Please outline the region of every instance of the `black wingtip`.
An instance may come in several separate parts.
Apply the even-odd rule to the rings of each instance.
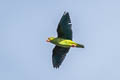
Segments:
[[[56,63],[56,60],[53,60],[53,67],[57,69],[60,67],[61,63],[57,61]]]
[[[64,12],[64,13],[61,19],[59,24],[63,24],[63,22],[66,23],[64,22],[68,23],[71,23],[70,16],[69,17],[69,12],[65,11]]]
[[[69,15],[69,12],[65,11],[64,10],[64,15]]]
[[[54,65],[53,67],[57,69],[59,68],[59,65]]]

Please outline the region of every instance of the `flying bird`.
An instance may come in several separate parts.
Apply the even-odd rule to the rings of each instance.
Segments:
[[[76,43],[77,42],[72,41],[72,29],[71,28],[72,26],[69,14],[68,12],[64,12],[64,13],[58,25],[57,32],[58,36],[56,37],[49,37],[47,41],[48,42],[52,43],[56,45],[53,50],[52,59],[53,67],[55,68],[59,68],[59,67],[65,58],[66,54],[70,51],[69,50],[71,47],[84,48],[84,45]]]

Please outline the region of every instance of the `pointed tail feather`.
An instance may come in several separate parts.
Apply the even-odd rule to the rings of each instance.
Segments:
[[[84,48],[84,45],[80,44],[79,45],[78,43],[76,47],[80,48]]]

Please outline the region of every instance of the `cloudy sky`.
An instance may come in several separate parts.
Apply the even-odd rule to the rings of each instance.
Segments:
[[[120,80],[120,0],[1,0],[0,3],[0,80]],[[51,36],[57,36],[56,30],[59,21],[64,12],[64,11],[68,11],[70,15],[72,23],[73,35],[73,40],[77,42],[85,45],[85,49],[76,48],[72,48],[69,52],[59,69],[54,69],[52,65],[52,49],[54,48],[54,44],[46,43],[46,39]]]

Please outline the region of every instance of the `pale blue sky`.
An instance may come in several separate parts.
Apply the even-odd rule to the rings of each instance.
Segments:
[[[2,0],[0,2],[0,80],[120,80],[120,0],[58,0]],[[57,36],[56,29],[59,21],[64,11],[69,11],[72,23],[73,35],[73,40],[77,42],[85,45],[85,49],[72,48],[69,52],[59,69],[54,69],[52,66],[52,51],[54,44],[46,43],[46,39],[51,36]]]

